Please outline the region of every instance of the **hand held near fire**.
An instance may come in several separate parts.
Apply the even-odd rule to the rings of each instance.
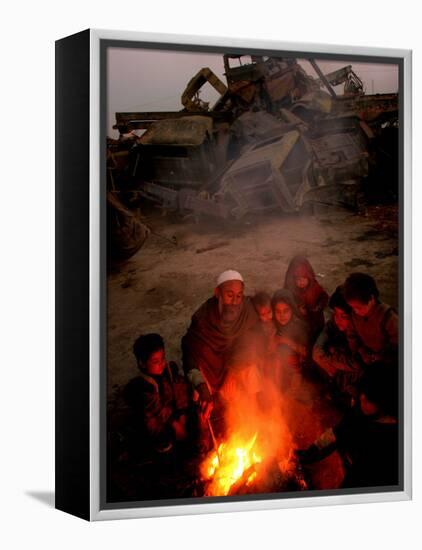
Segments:
[[[182,414],[179,418],[173,420],[172,423],[172,427],[174,434],[175,437],[177,441],[182,441],[186,439],[188,435],[186,429],[186,423],[187,419],[186,414]]]
[[[329,428],[321,434],[307,449],[297,449],[295,453],[300,463],[304,465],[313,463],[321,460],[333,451],[336,443],[336,437],[332,428]]]
[[[202,415],[206,421],[210,416],[213,409],[213,398],[206,383],[201,383],[195,388],[198,393],[199,397],[199,402],[201,415]]]

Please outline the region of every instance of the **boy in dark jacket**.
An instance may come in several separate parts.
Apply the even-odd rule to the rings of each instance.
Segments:
[[[170,451],[176,442],[186,440],[188,436],[187,426],[190,401],[187,382],[179,372],[175,362],[166,362],[164,342],[160,334],[147,334],[139,337],[135,342],[133,349],[137,362],[140,374],[129,382],[124,391],[124,395],[131,411],[139,445],[145,450],[146,446],[159,453],[164,453]]]
[[[357,350],[366,365],[379,361],[393,363],[397,362],[399,336],[398,331],[398,316],[393,308],[379,300],[379,292],[374,279],[369,275],[362,273],[352,273],[346,280],[342,287],[342,292],[346,301],[352,309],[352,322],[358,337]]]
[[[357,384],[363,372],[359,356],[353,351],[356,346],[356,338],[351,319],[352,310],[343,297],[340,286],[338,287],[329,300],[329,306],[332,312],[332,316],[315,342],[312,355],[313,360],[326,374],[331,382],[334,391],[342,401],[351,403],[356,398]]]
[[[376,363],[362,377],[359,383],[359,397],[355,406],[346,413],[339,424],[323,433],[306,451],[296,451],[303,465],[309,464],[320,460],[335,450],[339,451],[343,458],[346,473],[342,487],[394,486],[398,484],[399,460],[399,440],[397,414],[398,393],[397,386],[397,369],[381,363]]]

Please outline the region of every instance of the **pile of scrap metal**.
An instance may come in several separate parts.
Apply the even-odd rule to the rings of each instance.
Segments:
[[[354,206],[358,202],[363,184],[376,162],[376,139],[386,125],[393,126],[398,119],[398,94],[364,95],[362,81],[349,66],[325,76],[313,59],[309,60],[319,78],[309,76],[296,59],[252,56],[246,61],[244,55],[224,55],[226,85],[208,68],[203,68],[191,79],[182,95],[183,111],[173,112],[116,113],[116,125],[121,137],[143,129],[143,134],[135,137],[131,148],[126,150],[127,163],[120,173],[119,187],[136,192],[143,198],[169,209],[226,218],[239,218],[247,214],[277,209],[283,212],[295,212],[307,205],[324,203]],[[200,98],[201,87],[208,82],[220,95],[212,107]],[[333,87],[344,83],[344,94],[337,95]]]

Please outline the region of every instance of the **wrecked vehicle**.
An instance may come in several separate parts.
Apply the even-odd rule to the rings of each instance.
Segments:
[[[309,60],[319,78],[310,77],[296,59],[253,56],[246,62],[244,55],[224,55],[226,85],[208,68],[203,68],[191,79],[181,97],[184,110],[172,112],[116,113],[116,127],[122,136],[135,130],[145,131],[135,141],[127,156],[127,164],[119,185],[147,200],[169,209],[226,218],[240,218],[247,214],[272,210],[295,212],[318,203],[333,204],[356,208],[360,203],[365,184],[377,165],[377,142],[386,126],[397,129],[398,111],[398,94],[364,95],[362,82],[350,66],[324,75],[313,58]],[[200,98],[200,90],[208,82],[220,95],[212,107]],[[337,95],[333,87],[344,83],[344,95]]]

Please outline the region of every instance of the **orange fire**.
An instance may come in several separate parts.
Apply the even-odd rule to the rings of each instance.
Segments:
[[[207,424],[215,448],[203,461],[200,468],[201,478],[204,482],[205,496],[223,496],[249,493],[259,490],[274,479],[274,464],[282,474],[290,465],[290,456],[292,448],[292,437],[286,419],[286,413],[282,395],[271,379],[261,379],[259,389],[265,388],[265,393],[258,390],[255,377],[251,375],[246,376],[246,368],[237,372],[238,378],[233,374],[226,384],[222,397],[225,401],[224,418],[224,435],[219,434],[220,440],[216,441],[211,420]]]
[[[254,466],[260,463],[262,459],[256,448],[257,432],[249,440],[243,438],[238,435],[234,435],[225,442],[220,444],[217,451],[212,452],[202,465],[202,477],[209,482],[206,493],[207,496],[224,496],[229,494],[232,487],[240,480],[246,486],[251,485],[257,475]]]

